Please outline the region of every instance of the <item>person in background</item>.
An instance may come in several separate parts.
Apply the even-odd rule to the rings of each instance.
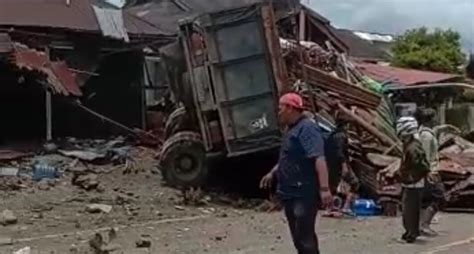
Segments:
[[[350,209],[352,200],[359,187],[359,182],[353,171],[351,170],[349,162],[349,153],[348,136],[347,134],[349,121],[345,119],[342,115],[336,112],[336,129],[331,133],[329,135],[325,141],[325,155],[329,170],[330,187],[332,193],[338,193],[338,186],[344,186],[348,185],[349,188],[343,188],[346,197],[342,212],[351,214]],[[330,209],[338,211],[338,209]]]
[[[403,224],[405,231],[401,238],[408,243],[413,243],[420,235],[420,213],[421,209],[422,195],[425,185],[425,179],[430,171],[430,167],[424,150],[420,141],[415,136],[418,131],[418,124],[415,118],[411,117],[401,117],[397,122],[397,132],[403,144],[403,154],[401,166],[399,172],[400,181],[401,181],[403,189],[403,195],[402,199],[403,207]]]
[[[278,164],[272,171],[262,178],[260,186],[265,189],[270,188],[272,181],[276,176],[277,184],[277,195],[283,206],[294,244],[299,254],[319,254],[319,246],[315,228],[317,213],[321,205],[325,207],[329,206],[333,200],[329,188],[327,167],[324,156],[324,145],[319,126],[314,122],[303,115],[303,99],[295,93],[288,93],[280,98],[279,107],[279,116],[281,123],[287,127],[284,139],[281,148]]]
[[[439,162],[439,156],[438,151],[439,147],[437,138],[432,128],[435,126],[435,120],[436,114],[435,110],[428,108],[418,110],[416,116],[420,125],[419,132],[418,130],[419,139],[426,154],[427,159],[430,166],[430,173],[427,179],[423,196],[421,222],[421,233],[428,236],[435,236],[438,234],[431,227],[433,219],[444,201],[444,187],[440,177],[436,169]]]

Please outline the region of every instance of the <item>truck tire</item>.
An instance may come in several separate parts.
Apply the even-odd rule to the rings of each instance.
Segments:
[[[165,125],[165,137],[168,138],[172,136],[174,134],[180,131],[184,131],[186,127],[189,127],[188,119],[186,109],[183,107],[178,107],[169,115]]]
[[[208,170],[206,160],[206,153],[201,136],[197,133],[189,131],[183,131],[175,134],[165,141],[161,150],[159,165],[164,179],[169,185],[176,187],[198,187],[204,185],[208,178]]]

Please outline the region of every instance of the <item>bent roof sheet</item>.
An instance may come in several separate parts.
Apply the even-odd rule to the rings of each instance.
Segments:
[[[401,68],[389,66],[384,66],[375,64],[356,62],[355,64],[358,69],[366,75],[375,80],[381,82],[391,81],[391,83],[397,83],[401,85],[405,85],[409,86],[414,85],[421,84],[438,83],[447,81],[461,77],[458,75],[452,74],[418,70]]]

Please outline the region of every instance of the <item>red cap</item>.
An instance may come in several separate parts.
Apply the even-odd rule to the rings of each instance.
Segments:
[[[287,93],[281,97],[279,102],[282,104],[284,104],[292,107],[298,109],[304,109],[303,100],[301,96],[295,93]]]

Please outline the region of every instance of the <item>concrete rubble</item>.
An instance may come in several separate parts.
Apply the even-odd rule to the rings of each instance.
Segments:
[[[90,213],[109,213],[111,212],[113,207],[109,205],[99,204],[91,204],[86,206],[86,211]]]
[[[9,210],[4,210],[0,215],[0,224],[4,226],[15,224],[18,222],[18,218],[14,215],[13,211]]]

